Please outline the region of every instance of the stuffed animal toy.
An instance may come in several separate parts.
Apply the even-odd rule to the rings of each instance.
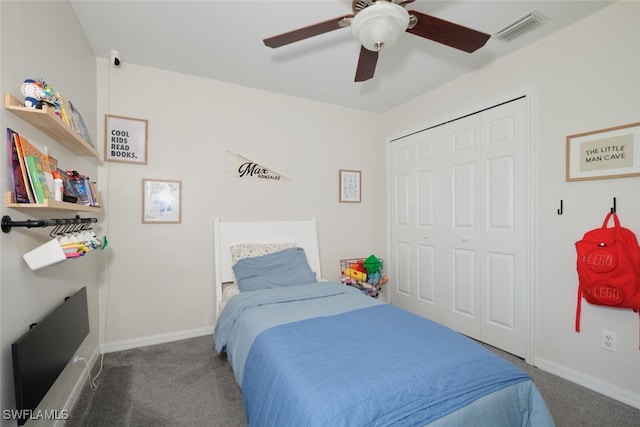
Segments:
[[[370,274],[381,270],[382,264],[381,260],[379,259],[374,255],[370,255],[367,259],[363,261],[363,265],[367,272]]]
[[[43,82],[30,79],[28,79],[23,82],[21,89],[22,93],[25,98],[24,106],[30,108],[37,109],[41,108],[41,99],[45,97],[44,88]]]

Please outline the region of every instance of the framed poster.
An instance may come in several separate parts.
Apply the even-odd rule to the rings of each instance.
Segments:
[[[145,179],[143,180],[142,223],[161,223],[166,224],[177,223],[181,223],[181,181]]]
[[[144,119],[139,119],[106,114],[105,117],[104,161],[130,163],[147,165],[147,135],[148,121]]]
[[[566,181],[572,181],[640,176],[640,122],[567,136],[566,141]]]
[[[353,202],[357,203],[361,202],[361,172],[352,170],[339,170],[339,202]]]

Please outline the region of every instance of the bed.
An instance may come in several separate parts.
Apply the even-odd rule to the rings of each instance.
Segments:
[[[217,319],[213,335],[215,351],[226,354],[242,393],[248,426],[488,426],[553,426],[554,422],[537,388],[526,373],[474,341],[446,327],[382,301],[367,296],[357,289],[338,282],[321,280],[316,221],[225,222],[215,219],[214,224],[216,277]]]

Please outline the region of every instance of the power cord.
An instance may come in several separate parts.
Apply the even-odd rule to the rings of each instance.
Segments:
[[[77,356],[77,355],[72,358],[72,362],[75,363],[81,361],[84,363],[88,373],[88,380],[91,390],[94,391],[98,388],[96,381],[101,373],[103,366],[104,353],[101,354],[100,365],[99,370],[93,378],[91,377],[91,373],[87,359]]]

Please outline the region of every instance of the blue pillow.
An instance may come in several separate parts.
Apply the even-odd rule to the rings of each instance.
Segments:
[[[286,249],[262,256],[245,258],[238,260],[236,264],[232,267],[237,280],[237,284],[241,292],[297,285],[307,284],[317,282],[316,276],[309,266],[303,249],[298,247]]]

